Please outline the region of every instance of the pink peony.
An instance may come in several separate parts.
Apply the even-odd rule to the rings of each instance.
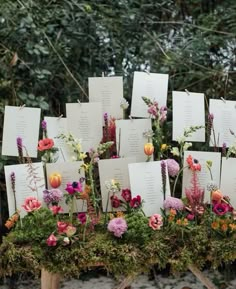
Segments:
[[[127,189],[123,189],[122,192],[121,197],[122,195],[122,197],[127,203],[130,202],[131,198],[131,193],[130,189],[126,188]]]
[[[151,216],[149,220],[149,227],[150,227],[154,230],[160,230],[161,226],[163,225],[162,216],[159,214],[155,214]]]
[[[180,167],[178,163],[179,162],[177,162],[173,159],[167,159],[167,167],[169,176],[174,177],[179,173]]]
[[[164,209],[168,209],[183,210],[184,209],[184,205],[181,199],[176,198],[174,197],[168,196],[164,202],[163,204],[164,208]]]
[[[50,246],[56,246],[57,244],[57,239],[54,234],[52,234],[48,237],[47,241],[47,245]]]
[[[41,202],[35,197],[27,197],[25,200],[24,204],[22,206],[26,212],[32,212],[37,210],[41,208]]]
[[[108,224],[108,231],[112,232],[116,237],[121,237],[127,230],[127,224],[125,219],[120,217],[119,218],[115,218],[111,220],[110,221]]]

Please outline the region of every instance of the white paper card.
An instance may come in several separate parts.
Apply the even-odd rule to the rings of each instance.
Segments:
[[[61,185],[57,188],[60,189],[64,194],[68,194],[65,190],[66,186],[68,182],[73,183],[75,180],[75,182],[79,182],[80,178],[85,176],[84,175],[84,170],[80,168],[83,163],[82,161],[77,161],[75,162],[51,163],[46,164],[47,180],[48,187],[49,189],[53,188],[50,185],[49,179],[51,174],[56,173],[60,174],[62,178]],[[85,212],[87,209],[87,202],[80,199],[77,200],[76,201],[75,212]],[[68,213],[68,205],[66,204],[64,198],[60,203],[60,204],[63,209],[63,213]]]
[[[92,148],[97,147],[101,140],[103,131],[102,130],[103,121],[102,108],[102,103],[66,103],[67,122],[69,131],[73,136],[82,140],[82,148],[84,152],[88,151]]]
[[[116,135],[117,151],[121,157],[135,157],[137,162],[146,161],[147,157],[144,152],[144,144],[148,142],[148,138],[144,136],[144,133],[152,129],[151,123],[151,119],[134,119],[130,120],[116,120]]]
[[[158,101],[159,107],[166,106],[167,101],[168,85],[168,74],[149,73],[143,72],[134,72],[133,85],[132,95],[131,110],[131,115],[134,117],[142,117],[146,118],[150,115],[147,113],[148,108],[142,98],[143,96],[148,97],[152,102],[153,100]]]
[[[12,106],[6,106],[5,108],[4,121],[3,132],[2,155],[13,156],[18,156],[18,151],[16,141],[18,137],[21,137],[22,139],[23,146],[25,146],[30,157],[35,158],[37,157],[37,150],[39,134],[40,118],[41,109],[39,108],[18,107]],[[26,154],[25,149],[23,149],[24,157]]]
[[[200,93],[190,93],[178,91],[173,91],[173,114],[172,137],[173,140],[178,140],[178,138],[182,137],[185,129],[187,129],[191,126],[205,126],[205,117],[204,98],[204,94]],[[205,129],[199,129],[186,139],[188,141],[192,141],[205,142]]]
[[[21,217],[27,214],[22,207],[26,198],[31,196],[35,197],[44,204],[43,197],[43,192],[45,189],[45,181],[44,174],[43,165],[40,161],[40,163],[32,163],[32,165],[26,164],[10,165],[4,167],[6,184],[9,214],[10,215],[14,214],[16,210],[15,207],[15,200],[16,202],[16,207],[20,212]],[[15,193],[16,199],[14,196],[11,179],[11,175],[13,172],[15,175]]]
[[[129,164],[129,170],[130,182],[132,197],[134,197],[139,194],[144,201],[143,210],[146,215],[150,216],[156,213],[161,213],[161,208],[163,208],[164,195],[163,193],[162,182],[161,165],[161,161],[152,161],[154,162],[137,163]],[[170,190],[168,174],[166,169],[166,197],[170,195]]]
[[[62,134],[67,135],[68,135],[67,123],[67,119],[66,118],[58,117],[44,117],[45,122],[46,120],[47,126],[47,133],[48,137],[53,139],[54,141],[55,147],[58,148],[58,157],[57,162],[61,162],[72,161],[74,156],[73,152],[70,148],[62,138],[58,138],[58,136]]]
[[[207,190],[207,184],[212,181],[211,180],[211,176],[208,168],[207,167],[207,161],[211,161],[212,163],[211,171],[214,184],[215,183],[219,188],[220,182],[221,158],[221,153],[216,152],[194,151],[185,151],[184,156],[184,166],[186,166],[186,167],[183,172],[182,196],[185,196],[185,188],[189,189],[190,188],[192,187],[191,178],[192,180],[192,172],[187,166],[187,164],[186,160],[189,155],[191,155],[194,161],[195,158],[200,164],[201,166],[201,171],[197,171],[199,182],[199,186],[205,190],[204,199],[204,201],[210,202],[210,194]]]
[[[236,158],[230,158],[226,159],[224,156],[222,159],[221,181],[221,183],[220,188],[223,194],[224,195],[228,196],[230,198],[230,202],[233,207],[236,208],[236,173],[235,175],[236,169]]]
[[[100,188],[101,186],[102,203],[103,211],[105,212],[107,207],[107,211],[119,211],[123,210],[120,207],[116,209],[111,207],[111,203],[110,198],[113,195],[110,195],[106,186],[106,181],[111,182],[109,181],[113,180],[117,181],[120,185],[122,191],[122,189],[130,188],[128,165],[129,163],[133,163],[135,162],[135,158],[129,157],[131,158],[120,158],[114,159],[100,160],[98,163],[99,168]],[[121,195],[121,191],[116,193],[116,196],[121,199],[122,199]]]
[[[89,97],[89,102],[101,102],[102,104],[102,113],[108,113],[108,115],[117,119],[122,118],[123,118],[123,111],[120,106],[121,102],[123,98],[123,78],[121,77],[91,77],[88,79]]]
[[[214,99],[210,99],[209,108],[210,113],[212,113],[214,117],[213,122],[214,134],[212,129],[211,133],[210,146],[222,147],[223,143],[225,143],[227,147],[232,146],[235,140],[235,136],[230,133],[230,130],[236,133],[235,125],[236,123],[236,101],[225,101]]]

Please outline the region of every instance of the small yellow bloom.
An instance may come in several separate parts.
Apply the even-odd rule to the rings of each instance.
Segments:
[[[122,211],[118,211],[117,213],[116,211],[116,217],[118,218],[119,217],[123,218],[124,217],[124,213]]]
[[[236,224],[231,224],[233,223],[229,224],[229,228],[233,231],[235,231],[236,229]]]
[[[176,222],[177,225],[181,225],[182,224],[182,220],[180,219],[179,218]]]
[[[211,228],[215,230],[219,228],[219,223],[215,221],[215,223],[214,221],[211,225]]]
[[[168,148],[167,144],[162,144],[161,147],[161,151],[164,151],[168,149]]]
[[[221,226],[221,230],[224,232],[226,232],[228,228],[228,225],[226,223]]]

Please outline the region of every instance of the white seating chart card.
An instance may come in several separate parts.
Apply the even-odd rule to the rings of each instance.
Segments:
[[[103,122],[102,107],[102,103],[67,103],[66,108],[67,120],[68,130],[73,136],[82,140],[82,148],[84,152],[88,151],[92,148],[97,147],[100,142],[102,138],[103,131],[102,130]]]
[[[5,106],[4,122],[3,131],[2,155],[13,156],[18,156],[18,151],[16,142],[18,137],[22,138],[22,143],[26,148],[29,156],[33,158],[37,158],[37,150],[39,134],[40,121],[40,117],[41,109],[39,108],[18,107],[12,106]],[[24,157],[26,154],[25,149],[23,149]]]
[[[54,141],[55,147],[58,148],[58,157],[57,162],[70,161],[71,161],[73,157],[73,153],[63,139],[57,137],[61,134],[68,135],[67,123],[67,119],[66,118],[58,117],[44,117],[45,122],[46,120],[47,126],[47,131],[48,137],[53,139]]]
[[[131,157],[129,156],[135,157],[137,162],[146,161],[147,157],[144,152],[144,144],[148,142],[148,139],[144,135],[145,132],[150,131],[152,127],[151,123],[151,119],[133,119],[129,120],[116,120],[116,134],[117,152],[119,152],[120,157]]]
[[[213,181],[219,188],[220,184],[220,180],[221,160],[221,153],[217,152],[194,151],[193,151],[185,151],[184,156],[184,166],[186,167],[183,171],[182,194],[182,196],[185,196],[185,188],[189,189],[192,185],[191,181],[192,177],[192,171],[189,169],[187,167],[188,166],[186,160],[189,155],[191,155],[194,161],[195,158],[200,164],[201,166],[201,170],[196,173],[198,174],[199,186],[205,190],[204,201],[210,202],[210,194],[207,190],[207,184],[212,181],[211,180],[211,176],[208,168],[207,167],[207,161],[211,161],[212,163],[211,171],[212,175]]]
[[[227,147],[231,146],[235,141],[235,137],[230,133],[230,130],[234,132],[236,135],[235,123],[236,125],[236,101],[226,101],[214,99],[210,99],[209,108],[210,113],[212,113],[214,117],[213,121],[213,125],[215,134],[215,139],[214,141],[213,130],[211,135],[210,146],[222,147],[223,143],[225,143]]]
[[[149,162],[128,164],[129,170],[130,182],[132,197],[140,195],[142,200],[144,200],[143,209],[144,213],[148,216],[150,216],[156,213],[161,213],[160,207],[161,209],[163,206],[164,197],[162,183],[161,165],[161,161],[153,161]],[[166,197],[170,195],[170,190],[168,173],[166,169]]]
[[[65,189],[68,182],[72,183],[75,182],[79,182],[80,178],[85,176],[84,175],[84,170],[80,169],[83,162],[81,161],[78,161],[74,162],[51,163],[46,164],[47,179],[48,189],[51,189],[50,183],[49,179],[52,174],[56,173],[61,175],[62,180],[61,181],[61,185],[57,188],[59,189],[64,193],[66,193]],[[77,200],[76,201],[75,212],[85,212],[87,209],[87,202],[80,199]],[[64,200],[60,202],[60,204],[63,209],[63,213],[68,213],[68,206],[65,202],[65,200]]]
[[[31,163],[34,170],[31,174],[29,172],[31,168],[29,164],[23,164],[4,166],[7,194],[9,214],[10,216],[15,213],[17,208],[20,212],[21,217],[27,214],[22,207],[26,198],[29,197],[35,197],[43,203],[43,192],[45,189],[45,181],[44,174],[43,165],[40,161],[40,163]],[[15,194],[12,187],[12,177],[16,178],[15,179]],[[15,208],[15,202],[16,203],[16,210]]]
[[[112,179],[113,180],[117,181],[120,185],[121,189],[131,188],[130,187],[128,165],[129,163],[133,163],[135,162],[135,158],[119,158],[115,159],[99,160],[98,164],[99,168],[99,173],[100,183],[102,198],[102,206],[104,213],[106,210],[110,211],[114,210],[115,211],[121,211],[121,207],[112,209],[110,200],[108,198],[112,196],[111,194],[110,196],[107,188],[106,185],[107,180],[109,183]],[[117,197],[121,198],[121,192],[116,193]]]
[[[236,206],[236,173],[235,175],[236,169],[236,158],[230,158],[226,159],[224,156],[222,159],[221,179],[221,183],[220,188],[223,194],[224,195],[229,196],[231,205],[235,208]]]
[[[200,93],[193,93],[177,91],[173,91],[173,115],[172,136],[172,140],[176,140],[184,135],[184,130],[189,128],[191,126],[205,126],[205,117],[204,94]],[[202,128],[193,133],[191,136],[186,139],[189,141],[205,142],[205,130],[206,129]]]
[[[131,110],[131,116],[136,117],[141,117],[148,118],[147,106],[144,102],[142,98],[144,96],[150,98],[151,101],[156,100],[161,108],[161,106],[166,106],[167,101],[168,85],[168,78],[169,78],[168,74],[149,73],[143,72],[134,72],[133,85],[132,95]]]
[[[115,117],[116,119],[123,118],[123,111],[120,106],[121,101],[123,98],[123,78],[121,77],[91,77],[88,79],[89,97],[89,102],[101,102],[102,104],[102,113],[108,113],[108,116]]]

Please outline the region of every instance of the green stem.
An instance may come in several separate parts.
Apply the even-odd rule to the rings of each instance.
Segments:
[[[179,172],[175,180],[172,193],[172,196],[175,196],[175,191],[177,183],[178,180],[180,175],[183,171],[184,169],[188,167],[189,166],[184,166],[186,167],[182,167]]]
[[[107,200],[105,213],[104,224],[104,228],[106,226],[108,213],[108,207],[110,199],[110,191],[108,191],[108,195]]]
[[[71,202],[71,206],[69,214],[71,225],[73,220],[74,206],[74,197],[73,195]]]

